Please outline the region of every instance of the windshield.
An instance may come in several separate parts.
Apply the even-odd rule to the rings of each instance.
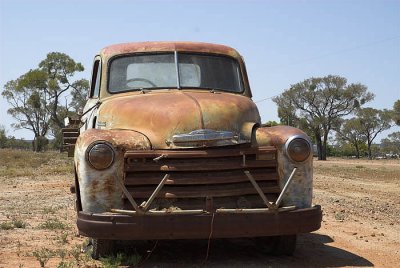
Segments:
[[[109,92],[114,93],[136,90],[150,89],[181,88],[198,88],[214,90],[220,90],[232,92],[243,92],[239,65],[237,61],[232,58],[221,56],[200,54],[174,53],[168,54],[146,54],[121,57],[116,58],[111,62],[109,76]]]

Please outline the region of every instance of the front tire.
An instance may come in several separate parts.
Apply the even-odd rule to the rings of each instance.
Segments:
[[[293,255],[294,251],[295,251],[297,239],[297,235],[284,235],[280,236],[276,236],[260,237],[256,238],[256,243],[262,250],[263,251],[269,254],[278,255],[285,255],[289,256]]]
[[[273,248],[272,253],[276,255],[284,255],[289,256],[293,255],[294,252],[296,248],[297,240],[297,235],[281,235],[283,236],[279,236],[273,237]]]
[[[113,240],[101,239],[97,239],[93,238],[92,241],[92,254],[91,254],[93,259],[97,260],[101,257],[105,257],[113,254],[114,250],[115,241]]]

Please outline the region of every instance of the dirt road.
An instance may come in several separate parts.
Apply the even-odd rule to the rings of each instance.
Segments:
[[[141,259],[140,263],[145,267],[266,267],[346,267],[350,266],[365,267],[398,267],[400,262],[400,161],[331,160],[327,161],[315,161],[314,188],[314,203],[322,205],[324,212],[322,228],[317,232],[299,236],[297,252],[291,257],[278,257],[265,254],[253,239],[211,240],[209,258],[205,261],[208,241],[173,241],[143,242],[127,245],[133,249],[129,253]],[[69,164],[67,159],[56,160],[49,158],[49,165],[37,168],[21,176],[11,173],[0,176],[0,267],[40,267],[40,261],[51,267],[101,267],[105,262],[91,261],[83,251],[86,239],[76,235],[75,216],[73,205],[73,197],[68,190],[73,178],[68,170],[55,170],[53,175],[50,167],[58,164]]]

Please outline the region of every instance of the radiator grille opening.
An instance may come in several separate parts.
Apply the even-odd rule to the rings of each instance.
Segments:
[[[201,209],[209,211],[221,208],[261,208],[266,206],[243,171],[250,172],[270,201],[275,201],[280,191],[278,180],[276,156],[276,148],[267,147],[240,149],[219,149],[172,151],[163,150],[155,151],[129,151],[125,153],[124,171],[125,170],[124,184],[138,205],[147,200],[161,181],[165,174],[171,174],[149,209],[163,210],[180,209]],[[125,205],[124,210],[133,208],[123,195]]]

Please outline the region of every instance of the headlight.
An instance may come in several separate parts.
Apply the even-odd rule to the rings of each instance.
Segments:
[[[112,146],[105,142],[97,142],[90,146],[87,150],[87,159],[91,166],[99,170],[105,169],[109,167],[110,167],[114,160],[114,156],[115,156]]]
[[[310,156],[311,152],[311,145],[309,141],[301,137],[294,137],[290,139],[289,139],[286,144],[286,150],[289,157],[294,161],[298,162],[302,162],[306,160]]]

